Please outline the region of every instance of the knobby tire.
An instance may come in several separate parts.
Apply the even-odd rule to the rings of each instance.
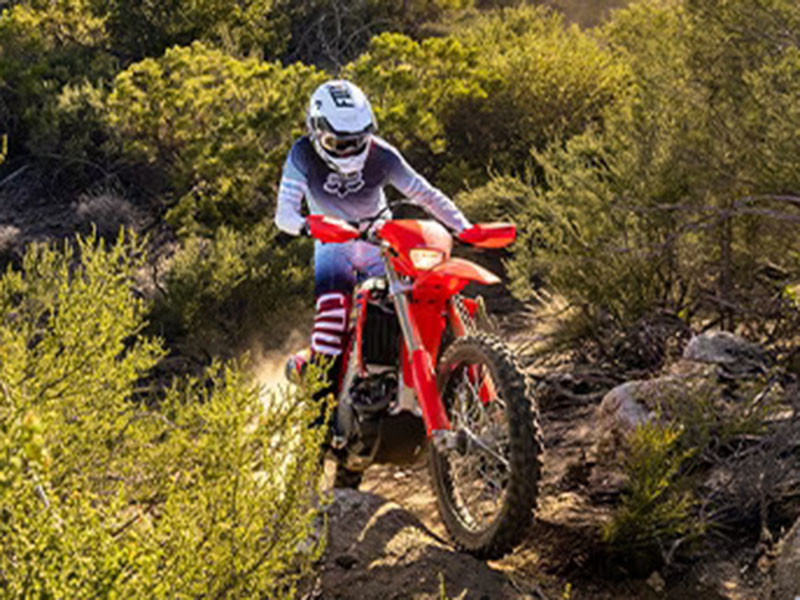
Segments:
[[[460,365],[483,364],[488,369],[505,405],[504,414],[508,428],[509,464],[505,495],[495,518],[483,529],[476,531],[466,526],[457,504],[453,480],[448,459],[431,444],[429,456],[429,467],[438,502],[440,515],[452,539],[460,549],[484,559],[498,558],[508,553],[523,539],[532,520],[537,498],[543,448],[538,411],[529,383],[510,350],[497,338],[487,333],[478,333],[455,339],[442,354],[438,368],[438,386],[449,417],[453,416],[453,398],[455,382],[450,382]]]

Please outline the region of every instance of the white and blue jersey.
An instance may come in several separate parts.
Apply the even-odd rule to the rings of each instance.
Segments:
[[[372,136],[371,146],[362,170],[347,178],[334,171],[319,157],[308,137],[304,136],[294,144],[285,163],[279,189],[275,222],[279,229],[291,234],[298,234],[305,223],[301,212],[302,200],[306,200],[310,214],[320,214],[355,221],[375,216],[388,205],[383,188],[389,184],[413,202],[422,206],[445,225],[459,232],[469,226],[469,222],[447,196],[431,185],[408,164],[396,148],[378,136]]]
[[[431,214],[451,228],[459,232],[471,225],[450,199],[412,169],[397,150],[381,138],[373,136],[363,169],[346,178],[330,168],[317,153],[308,137],[304,136],[294,144],[285,163],[279,189],[275,222],[279,229],[291,234],[299,234],[305,223],[302,213],[302,203],[305,198],[309,213],[337,217],[349,221],[358,221],[376,216],[388,206],[383,187],[391,185],[413,202],[425,207]],[[314,257],[316,314],[311,339],[312,352],[336,356],[342,353],[348,328],[350,299],[355,283],[361,278],[381,275],[384,271],[379,249],[374,245],[361,241],[325,244],[316,240]],[[391,218],[388,211],[381,216]]]

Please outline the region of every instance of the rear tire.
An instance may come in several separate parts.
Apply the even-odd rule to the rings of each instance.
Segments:
[[[487,334],[475,334],[456,339],[441,356],[438,369],[439,390],[456,438],[455,448],[439,451],[431,443],[429,466],[437,497],[440,514],[449,533],[458,547],[480,558],[499,558],[513,549],[523,538],[532,519],[537,497],[543,447],[537,408],[525,376],[510,351],[499,339]],[[480,400],[479,385],[475,383],[476,375],[481,383],[490,377],[496,392],[494,399],[485,404]]]

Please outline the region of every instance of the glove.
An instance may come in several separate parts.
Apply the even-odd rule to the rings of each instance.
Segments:
[[[282,246],[287,245],[291,242],[298,237],[310,237],[309,229],[307,223],[304,223],[303,225],[296,235],[287,232],[282,230],[279,230],[275,237],[275,241]]]

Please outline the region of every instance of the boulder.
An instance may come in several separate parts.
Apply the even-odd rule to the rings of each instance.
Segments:
[[[774,581],[772,599],[777,600],[793,600],[800,597],[800,519],[799,519],[779,543],[777,550],[777,556],[774,568]]]
[[[653,413],[646,408],[642,400],[655,385],[653,381],[630,381],[615,387],[604,396],[597,410],[597,422],[601,431],[619,430],[623,434],[652,419]]]
[[[607,457],[609,452],[616,452],[626,436],[639,425],[659,416],[669,418],[672,411],[679,410],[699,394],[710,394],[719,386],[727,385],[724,394],[726,402],[737,402],[742,399],[736,391],[738,384],[732,381],[754,377],[765,372],[769,365],[769,358],[761,348],[739,336],[725,331],[710,331],[693,337],[686,346],[681,359],[669,367],[664,375],[648,380],[635,380],[624,383],[610,390],[603,398],[597,410],[598,451]]]
[[[513,600],[521,598],[519,593],[500,570],[493,569],[489,564],[459,551],[427,528],[418,518],[397,504],[377,495],[349,489],[334,489],[332,501],[326,511],[328,519],[328,544],[320,569],[321,597],[342,600],[359,600],[366,598],[440,600],[443,585],[448,598]]]
[[[692,337],[684,349],[682,360],[719,365],[725,373],[738,376],[757,375],[765,373],[770,365],[769,357],[761,347],[735,334],[725,331],[709,331]]]
[[[610,390],[603,398],[596,412],[597,434],[597,455],[602,460],[613,457],[625,443],[625,439],[638,426],[664,415],[668,415],[670,411],[688,398],[692,388],[689,378],[669,375],[648,380],[629,381]]]

